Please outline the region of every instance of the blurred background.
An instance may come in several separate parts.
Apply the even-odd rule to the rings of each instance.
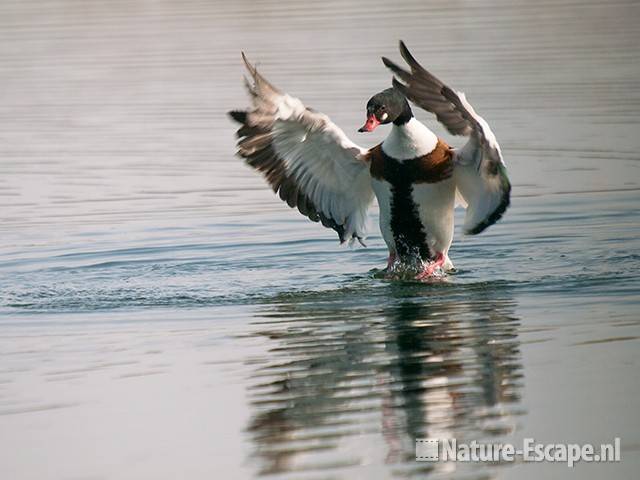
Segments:
[[[196,478],[603,478],[630,478],[639,467],[638,366],[639,222],[640,3],[633,1],[365,1],[285,2],[2,0],[0,7],[0,477],[9,479]],[[225,112],[247,106],[239,51],[244,51],[273,84],[330,116],[355,141],[366,148],[383,140],[386,130],[358,135],[368,98],[391,83],[379,56],[399,60],[398,39],[403,39],[421,63],[454,89],[462,90],[498,136],[513,183],[512,205],[504,220],[476,239],[457,235],[450,255],[460,272],[437,284],[417,285],[374,280],[374,268],[384,266],[386,251],[377,227],[377,207],[371,210],[369,248],[338,248],[336,235],[284,206],[259,177],[234,156],[234,129]],[[428,436],[501,442],[531,437],[548,442],[607,443],[621,436],[623,462],[615,464],[552,465],[427,464],[414,462],[414,439]],[[417,117],[454,147],[465,141],[451,136],[428,114],[416,109]]]

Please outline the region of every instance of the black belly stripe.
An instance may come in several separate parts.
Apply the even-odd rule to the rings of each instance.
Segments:
[[[419,255],[422,260],[429,260],[433,258],[427,243],[427,235],[420,219],[418,206],[414,201],[412,197],[413,187],[411,183],[406,182],[392,184],[391,189],[392,194],[390,211],[391,217],[390,224],[396,248],[397,255],[401,258],[410,258]]]

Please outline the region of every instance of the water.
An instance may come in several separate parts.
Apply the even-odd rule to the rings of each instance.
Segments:
[[[0,3],[0,477],[9,479],[196,478],[632,478],[639,467],[638,376],[640,229],[638,221],[640,122],[639,4],[632,2],[405,2],[313,2],[83,2],[59,1]],[[460,271],[444,281],[423,285],[373,279],[387,255],[372,212],[368,249],[339,248],[333,234],[283,206],[258,177],[234,157],[234,129],[223,113],[246,104],[238,51],[245,50],[273,82],[330,116],[357,142],[371,147],[386,134],[357,135],[367,98],[390,82],[379,56],[398,59],[397,40],[403,38],[419,59],[448,83],[463,91],[498,133],[514,187],[513,205],[502,222],[477,238],[456,237],[451,256]],[[414,462],[414,439],[426,436],[517,443],[527,436],[545,442],[605,443],[622,437],[621,464],[522,464],[445,465]],[[460,145],[423,112],[418,116],[453,145]]]

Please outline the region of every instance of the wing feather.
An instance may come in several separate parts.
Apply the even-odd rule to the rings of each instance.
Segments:
[[[229,111],[231,118],[242,125],[238,130],[238,155],[244,158],[249,165],[262,173],[266,180],[282,200],[310,219],[336,231],[341,242],[363,239],[365,235],[366,213],[373,199],[373,194],[366,150],[351,142],[340,128],[335,125],[326,115],[309,109],[298,99],[280,91],[260,74],[242,53],[243,61],[254,83],[244,78],[252,103],[252,108],[246,111]]]
[[[453,90],[421,66],[409,51],[402,40],[399,45],[401,55],[411,70],[406,70],[383,56],[383,62],[394,74],[393,85],[411,101],[427,111],[435,114],[437,119],[451,134],[471,137],[466,145],[456,153],[454,174],[458,191],[467,205],[464,230],[468,234],[478,234],[500,219],[510,204],[511,186],[498,142],[487,122],[478,114],[468,102],[464,94]]]

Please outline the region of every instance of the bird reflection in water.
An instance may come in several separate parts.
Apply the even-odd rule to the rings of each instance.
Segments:
[[[406,285],[390,283],[379,287],[348,288],[329,292],[292,295],[276,299],[260,311],[255,321],[258,333],[269,340],[269,356],[252,360],[256,367],[250,386],[252,416],[247,428],[255,448],[252,456],[262,475],[295,472],[299,475],[326,470],[334,473],[365,465],[389,469],[389,476],[407,476],[444,473],[448,477],[472,473],[487,477],[496,466],[467,464],[421,463],[415,462],[415,439],[428,437],[499,442],[514,431],[519,413],[522,370],[515,305],[508,286],[503,284],[459,285]]]

